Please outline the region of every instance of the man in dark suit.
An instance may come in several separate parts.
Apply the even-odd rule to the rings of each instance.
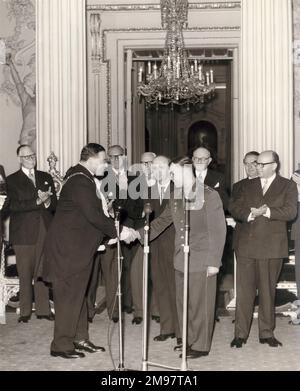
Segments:
[[[136,244],[137,249],[133,257],[131,265],[131,285],[133,305],[133,318],[132,323],[139,325],[143,320],[143,254],[143,248],[140,243]],[[156,181],[153,175],[153,161],[156,156],[153,152],[146,152],[141,155],[141,161],[139,169],[139,191],[144,204],[148,203],[151,198],[152,187],[156,185]],[[158,322],[160,321],[157,300],[153,291],[151,283],[149,290],[150,297],[150,310],[152,317],[152,319]],[[144,227],[145,221],[144,217],[135,220],[135,230]],[[150,276],[149,277],[149,282],[152,283]],[[150,275],[153,273],[152,267]]]
[[[292,179],[296,184],[297,186],[298,194],[298,198],[297,211],[298,209],[297,217],[292,226],[292,234],[291,236],[295,243],[295,272],[297,288],[297,292],[298,300],[300,300],[300,169],[293,174]]]
[[[235,337],[230,346],[240,348],[247,340],[250,330],[253,313],[254,302],[257,288],[259,296],[259,342],[274,347],[283,345],[274,337],[275,321],[275,296],[276,286],[282,265],[282,259],[288,256],[287,222],[295,218],[297,211],[297,189],[296,184],[278,174],[279,166],[279,157],[275,151],[264,151],[257,157],[257,166],[259,177],[248,182],[243,187],[237,198],[230,205],[230,211],[233,217],[241,223],[236,247],[237,263],[237,295],[235,329]]]
[[[154,337],[154,341],[164,341],[169,338],[174,338],[181,339],[181,337],[176,305],[175,271],[174,266],[174,249],[175,229],[173,223],[151,243],[151,252],[150,256],[151,264],[151,272],[154,294],[157,301],[160,317],[160,334]],[[150,202],[152,209],[151,219],[156,219],[161,215],[168,203],[173,187],[173,183],[171,183],[170,174],[169,159],[164,156],[157,156],[153,161],[153,175],[156,180],[156,185],[153,186]]]
[[[225,179],[223,174],[217,171],[210,169],[209,166],[212,162],[212,159],[210,151],[207,148],[201,147],[196,149],[193,153],[192,159],[194,168],[195,175],[198,180],[218,192],[222,201],[224,210],[226,211],[228,207],[228,195],[225,184]]]
[[[0,165],[0,257],[1,255],[2,248],[3,228],[3,219],[2,221],[3,215],[3,211],[2,213],[3,208],[6,203],[7,193],[6,182],[6,178],[4,169],[2,165]]]
[[[188,341],[187,358],[194,359],[208,355],[210,350],[214,323],[216,288],[216,277],[221,263],[226,233],[226,224],[221,200],[217,192],[205,185],[197,183],[195,199],[191,201],[189,207],[189,246],[190,250],[189,257],[188,318]],[[183,314],[184,254],[185,209],[183,199],[172,196],[161,215],[150,224],[150,241],[155,240],[169,225],[174,224],[175,230],[175,246],[174,259],[177,311],[182,334]],[[188,176],[192,178],[192,167],[182,175],[182,168],[179,163],[171,165],[175,186],[174,195],[183,185],[183,176],[186,181]],[[183,345],[175,346],[175,350],[181,350]],[[164,262],[164,258],[159,261]]]
[[[248,181],[258,177],[257,168],[257,160],[259,153],[255,151],[251,151],[246,154],[243,160],[244,167],[247,177],[233,184],[231,198],[229,201],[229,205],[234,202],[239,195],[242,190],[244,185],[247,185]],[[232,248],[235,249],[237,245],[238,239],[238,235],[240,227],[240,223],[237,221],[234,231],[233,235]]]
[[[120,208],[120,223],[131,228],[135,227],[136,220],[141,219],[143,208],[143,202],[141,198],[133,200],[128,192],[130,184],[136,177],[127,171],[127,163],[124,149],[119,145],[113,145],[108,150],[108,155],[111,163],[107,169],[107,175],[103,180],[101,186],[102,193],[112,201],[113,210],[116,211]],[[116,301],[116,294],[118,285],[117,264],[116,260],[117,256],[116,246],[108,247],[107,245],[105,253],[101,257],[101,267],[106,287],[106,302],[109,316],[114,322],[118,322],[118,305]],[[132,296],[130,276],[131,266],[132,259],[137,249],[137,244],[132,244],[128,245],[121,243],[121,251],[123,256],[121,285],[122,287],[122,310],[128,313],[132,313]]]
[[[80,163],[69,170],[62,189],[55,216],[46,237],[44,250],[45,260],[43,275],[45,281],[52,282],[55,308],[55,319],[54,338],[51,344],[51,355],[56,357],[71,358],[85,357],[83,353],[74,349],[90,352],[104,351],[102,347],[94,345],[89,339],[86,294],[89,281],[93,266],[94,255],[105,234],[109,237],[116,237],[116,230],[113,221],[104,215],[100,202],[96,194],[96,185],[94,181],[94,176],[98,170],[104,170],[106,158],[105,150],[101,145],[92,143],[85,146],[81,152]]]
[[[49,300],[49,290],[39,278],[41,273],[42,265],[42,253],[46,232],[52,219],[56,206],[56,198],[54,184],[50,174],[35,169],[36,163],[36,156],[31,147],[22,144],[17,150],[17,154],[19,158],[21,167],[20,170],[7,177],[7,190],[10,214],[9,239],[12,244],[15,253],[20,286],[20,315],[18,322],[28,322],[31,316],[33,296],[32,293],[32,280],[34,280],[34,299],[37,318],[44,319],[53,320],[53,315],[50,311]]]

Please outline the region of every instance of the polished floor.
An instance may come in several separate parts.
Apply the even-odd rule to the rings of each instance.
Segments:
[[[0,370],[5,371],[99,371],[110,370],[119,364],[118,333],[118,324],[109,322],[105,311],[96,316],[90,327],[90,340],[107,348],[105,353],[86,354],[86,358],[71,360],[50,357],[49,350],[53,329],[53,323],[46,320],[37,320],[34,314],[27,324],[17,322],[17,315],[13,312],[7,313],[7,325],[0,325]],[[293,326],[289,324],[289,318],[283,317],[277,317],[276,337],[283,343],[283,347],[273,348],[258,343],[257,320],[254,319],[250,336],[247,345],[240,349],[233,349],[229,347],[233,334],[233,312],[230,316],[220,317],[220,321],[216,325],[211,352],[208,357],[188,361],[188,369],[200,371],[300,371],[300,326]],[[142,325],[131,325],[132,315],[125,314],[124,321],[124,361],[126,369],[141,370],[142,354]],[[159,325],[151,320],[149,334],[149,361],[173,367],[180,368],[181,362],[178,353],[173,351],[175,344],[175,339],[155,343],[152,338],[159,333]],[[149,366],[147,370],[162,370],[158,367]]]

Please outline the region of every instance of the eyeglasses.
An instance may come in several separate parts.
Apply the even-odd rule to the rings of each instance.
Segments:
[[[255,161],[246,163],[244,161],[244,165],[248,167],[252,166],[256,167],[258,165],[257,162],[258,161]]]
[[[207,158],[203,157],[193,157],[193,161],[196,163],[203,163],[207,162],[210,158],[211,157],[205,157]]]
[[[32,154],[30,155],[24,156],[20,156],[21,158],[27,161],[31,160],[35,160],[36,156],[36,154]]]
[[[112,156],[109,156],[109,160],[111,161],[115,161],[119,160],[119,158],[123,155],[116,155]]]
[[[275,163],[273,160],[272,162],[262,163],[258,163],[257,161],[256,166],[259,168],[263,168],[267,165],[269,165]]]

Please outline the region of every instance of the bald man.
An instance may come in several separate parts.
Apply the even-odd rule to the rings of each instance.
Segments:
[[[259,329],[259,343],[267,344],[271,347],[277,347],[283,344],[274,337],[275,321],[275,296],[276,286],[282,266],[282,260],[288,256],[287,222],[295,218],[297,211],[297,187],[294,182],[279,175],[279,155],[273,151],[264,151],[257,158],[257,169],[259,177],[247,182],[238,195],[230,204],[230,213],[240,224],[238,242],[236,246],[237,264],[237,296],[235,326],[235,336],[230,346],[240,348],[247,342],[252,320],[255,296],[258,289],[259,301],[258,325]]]
[[[137,250],[132,260],[131,269],[131,282],[133,306],[133,312],[134,316],[131,323],[139,325],[142,321],[143,311],[143,247],[137,242]],[[152,152],[146,152],[141,155],[140,161],[141,165],[140,181],[141,187],[141,192],[144,204],[150,201],[151,195],[151,190],[156,185],[156,181],[153,175],[153,161],[157,155]],[[151,302],[150,310],[152,315],[152,319],[159,322],[159,312],[155,293],[150,288]],[[135,228],[137,229],[144,226],[144,218],[136,220]],[[152,266],[150,275],[153,275],[153,264]]]
[[[169,338],[177,337],[177,339],[181,338],[176,304],[175,272],[173,259],[174,255],[175,227],[171,223],[151,244],[151,252],[150,257],[154,295],[157,302],[160,316],[160,334],[155,337],[153,341],[164,341]],[[168,204],[173,187],[171,183],[170,176],[169,159],[164,156],[157,156],[153,161],[153,175],[157,184],[153,187],[151,203],[152,209],[152,219],[158,218],[162,213]]]
[[[196,149],[193,153],[192,159],[196,178],[202,183],[212,188],[218,192],[222,201],[224,210],[226,211],[228,207],[228,195],[225,184],[225,179],[223,174],[217,171],[210,169],[209,166],[212,162],[212,159],[210,151],[207,148],[201,147]]]

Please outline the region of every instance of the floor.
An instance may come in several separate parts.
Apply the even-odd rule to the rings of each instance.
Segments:
[[[13,312],[7,312],[7,325],[0,325],[0,370],[5,371],[98,371],[111,370],[119,364],[118,331],[118,324],[109,322],[105,311],[96,316],[90,327],[90,339],[95,343],[105,347],[107,352],[101,353],[86,354],[85,358],[73,360],[67,360],[60,358],[54,358],[49,355],[49,350],[53,329],[53,323],[46,320],[37,320],[35,316],[26,324],[17,322],[17,315]],[[229,346],[233,336],[233,312],[228,316],[220,317],[220,321],[216,323],[211,352],[208,357],[188,361],[188,369],[202,371],[300,371],[300,326],[289,325],[289,318],[283,317],[277,317],[276,337],[283,343],[283,347],[273,348],[258,343],[257,319],[254,319],[250,336],[247,345],[240,349],[233,349]],[[126,368],[140,371],[142,360],[142,325],[131,325],[132,315],[125,314],[124,321],[124,363]],[[149,334],[149,361],[178,368],[182,365],[178,353],[173,351],[176,341],[175,339],[155,343],[152,338],[159,333],[159,324],[151,320]],[[161,368],[149,365],[148,370],[161,370]],[[107,346],[110,334],[111,349]]]

